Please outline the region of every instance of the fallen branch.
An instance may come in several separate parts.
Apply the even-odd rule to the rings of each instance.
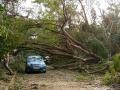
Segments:
[[[89,70],[84,69],[88,74],[92,74],[104,71],[108,69],[109,67],[109,65],[105,65],[105,67],[101,69],[91,72],[87,71]]]
[[[44,47],[44,48],[52,50],[56,50],[67,53],[71,54],[71,52],[66,49],[61,48],[56,46],[53,46],[41,43],[42,44],[38,43],[32,43],[30,44],[36,45],[40,47]]]
[[[80,64],[77,62],[73,63],[60,66],[55,66],[55,65],[52,67],[59,68],[66,68],[76,66]]]
[[[78,49],[79,49],[85,53],[99,60],[101,59],[101,57],[93,53],[88,51],[77,45],[73,44],[71,44],[72,46]]]

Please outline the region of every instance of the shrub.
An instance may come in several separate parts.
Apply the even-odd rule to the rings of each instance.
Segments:
[[[120,84],[120,79],[119,75],[120,69],[120,54],[117,54],[113,56],[112,57],[110,62],[112,63],[109,63],[109,71],[107,71],[103,79],[103,83],[106,85],[113,84]]]
[[[104,58],[107,58],[108,54],[108,50],[107,49],[101,41],[95,38],[89,38],[87,42],[87,44],[90,49],[91,50],[98,55]]]
[[[114,65],[114,69],[118,72],[120,71],[120,53],[115,55],[112,57],[112,60]]]
[[[103,78],[103,84],[108,85],[109,85],[113,83],[112,78],[112,77],[111,73],[107,72],[106,72]]]
[[[16,60],[11,64],[11,68],[14,70],[19,73],[23,73],[25,69],[25,63],[24,59],[18,59],[20,60]]]

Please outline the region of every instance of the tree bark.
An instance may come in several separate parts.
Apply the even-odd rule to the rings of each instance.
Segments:
[[[81,0],[77,0],[80,2],[81,7],[83,11],[85,22],[88,26],[88,21],[87,17],[84,6],[83,5]]]
[[[10,59],[9,58],[9,53],[6,54],[8,55],[4,55],[4,65],[7,70],[8,70],[10,75],[13,75],[13,71],[12,70],[9,66]]]

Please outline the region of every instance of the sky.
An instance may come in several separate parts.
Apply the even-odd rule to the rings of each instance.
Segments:
[[[99,18],[101,14],[100,12],[100,8],[102,10],[106,10],[108,6],[107,1],[110,1],[108,0],[84,0],[83,5],[84,3],[85,7],[88,17],[90,16],[90,11],[92,10],[89,10],[93,7],[94,7],[97,15],[97,18]],[[24,7],[20,9],[22,10],[21,11],[22,15],[26,16],[27,14],[25,10],[28,9],[28,12],[31,8],[34,12],[30,15],[31,18],[36,17],[37,17],[38,14],[37,14],[39,11],[40,10],[44,11],[44,7],[39,5],[35,3],[32,2],[35,0],[25,0],[21,3],[21,7]],[[78,5],[78,10],[81,10],[79,8],[81,7]],[[85,5],[86,4],[88,5]]]
[[[33,3],[34,0],[20,0],[19,3],[20,1],[20,6],[18,10],[18,11],[21,15],[26,16],[28,12],[30,12],[31,10],[30,18],[36,18],[38,16],[38,12],[40,11],[44,12],[42,11],[45,11],[45,9],[43,5],[40,5],[36,3]],[[118,0],[83,0],[83,5],[85,6],[86,14],[87,12],[87,16],[90,20],[89,16],[92,16],[90,14],[92,7],[95,9],[97,16],[98,20],[99,19],[101,14],[100,11],[101,10],[107,11],[108,3],[111,1],[118,2]],[[78,11],[79,11],[81,7],[80,6],[79,2],[75,2],[78,4]],[[0,1],[1,3],[1,0]]]
[[[19,1],[20,3],[20,9],[19,7],[20,14],[23,14],[21,15],[26,16],[29,11],[32,11],[30,15],[30,18],[34,18],[38,16],[38,12],[40,11],[41,7],[39,4],[35,3],[32,2],[35,0],[21,0]]]

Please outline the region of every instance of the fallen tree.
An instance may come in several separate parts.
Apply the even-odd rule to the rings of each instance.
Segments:
[[[26,22],[22,27],[26,29],[26,31],[32,28],[33,29],[41,29],[50,31],[54,35],[58,35],[59,38],[62,42],[59,43],[59,45],[54,45],[42,42],[35,42],[35,40],[30,40],[26,39],[25,43],[17,46],[19,47],[14,47],[18,50],[16,52],[16,54],[24,48],[35,50],[39,52],[42,52],[50,55],[57,56],[63,56],[68,58],[75,59],[79,64],[94,63],[98,63],[103,59],[102,57],[98,55],[87,47],[85,45],[83,42],[79,41],[74,37],[71,35],[70,30],[73,30],[77,28],[79,31],[80,29],[79,27],[81,23],[83,23],[85,24],[87,28],[85,28],[87,32],[87,29],[91,29],[89,27],[89,22],[88,22],[85,10],[81,0],[77,0],[79,1],[82,8],[84,14],[84,18],[83,22],[78,23],[78,24],[72,22],[76,21],[72,18],[77,16],[75,15],[78,14],[74,9],[75,8],[70,7],[70,5],[66,3],[66,0],[61,0],[59,3],[60,6],[61,5],[60,11],[63,13],[57,13],[57,10],[50,7],[51,11],[54,10],[55,13],[59,15],[54,18],[49,20],[48,19],[44,20],[44,19],[37,20],[29,19],[29,15],[25,16],[25,17],[18,14],[14,12],[14,9],[10,11],[13,11],[11,12],[10,12],[10,16],[12,16],[16,19],[17,15],[20,18],[24,19],[25,23]],[[9,69],[8,64],[8,62],[4,65],[7,66],[8,71],[12,73],[11,69]],[[73,63],[69,65],[65,65],[59,67],[63,68],[61,67],[67,67],[72,65],[76,65]],[[74,52],[78,50],[78,53],[81,52],[79,53],[81,54],[77,54]],[[74,16],[72,12],[75,12],[75,14]],[[70,8],[72,8],[70,9],[74,11],[70,11],[69,7]],[[24,34],[24,29],[23,31],[21,30]],[[68,28],[65,27],[68,26]],[[84,56],[81,55],[85,54],[84,55]],[[29,38],[28,36],[27,38]],[[38,39],[40,39],[39,37]],[[77,66],[79,66],[78,64]]]

